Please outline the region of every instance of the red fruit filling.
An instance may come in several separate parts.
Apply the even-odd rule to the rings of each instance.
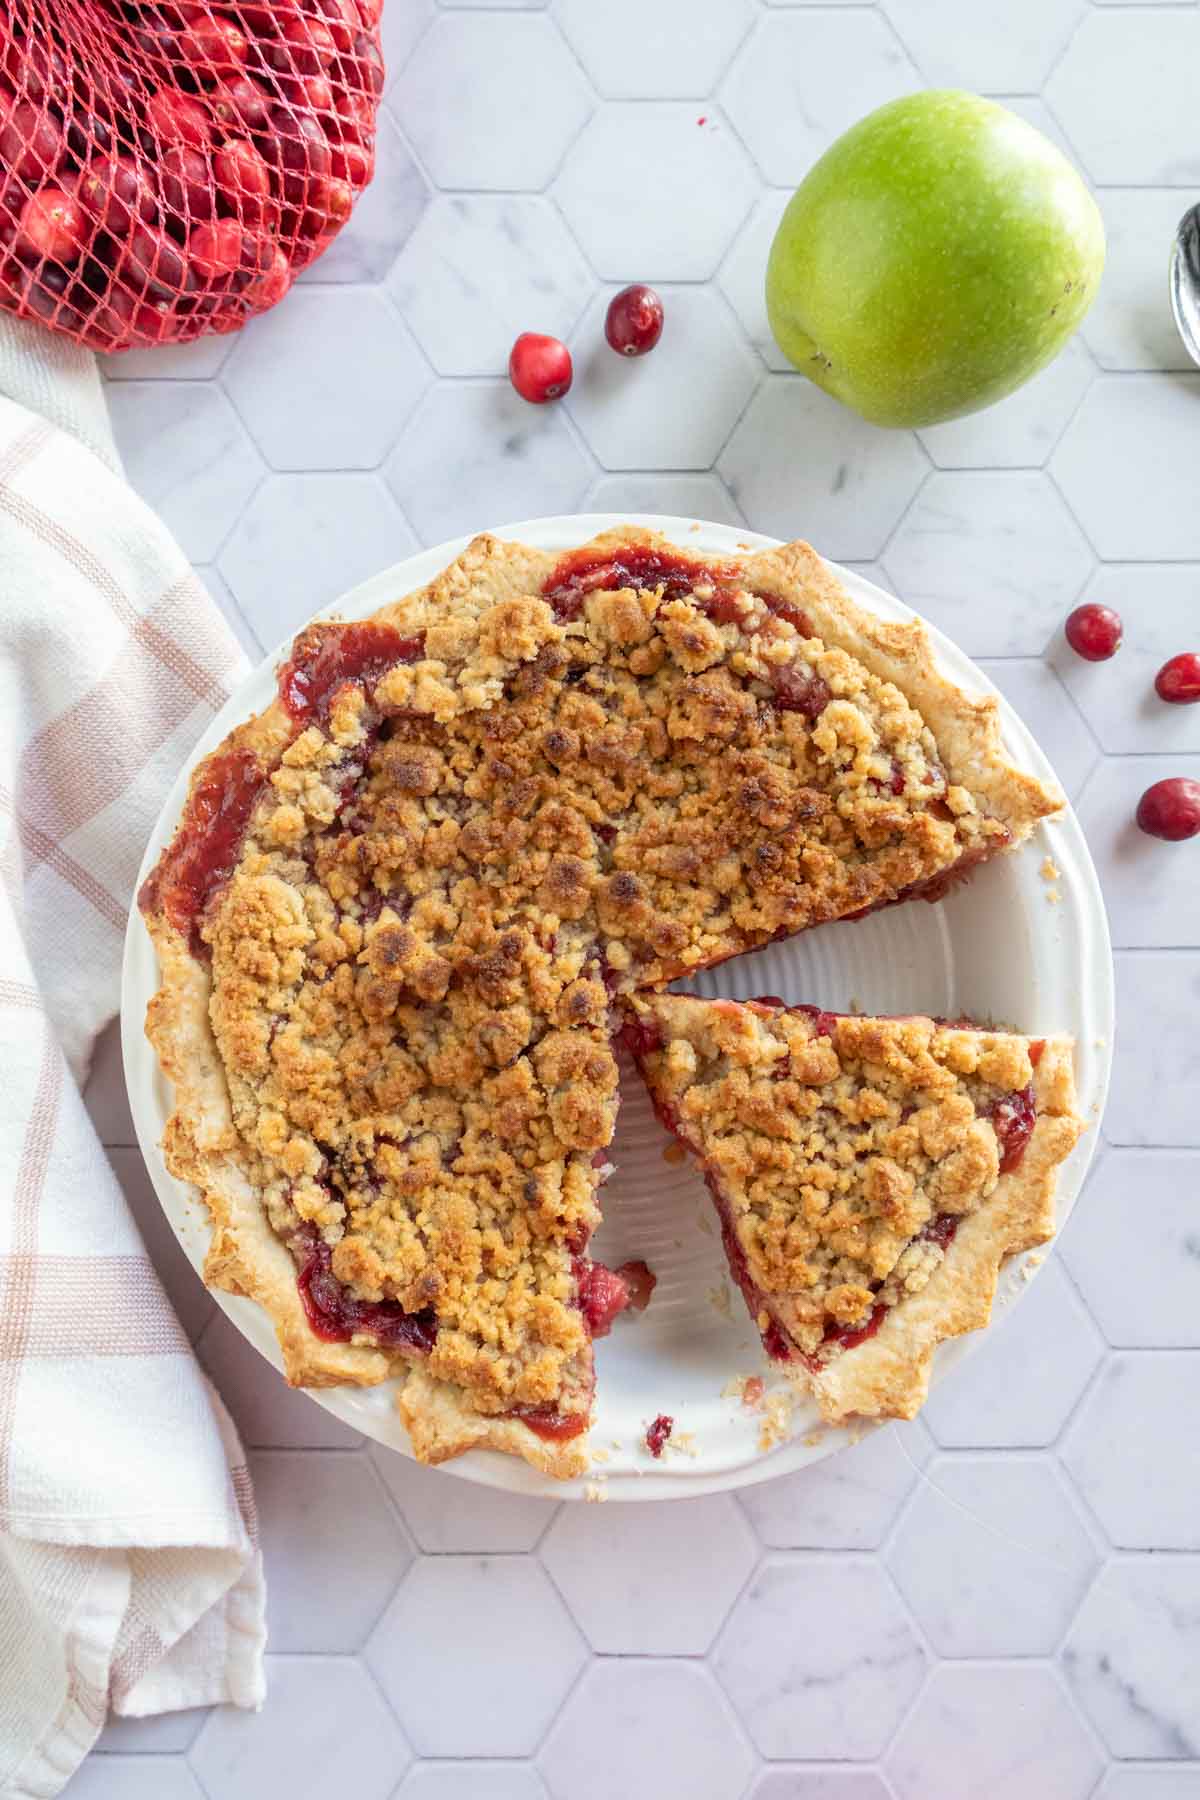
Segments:
[[[1003,1096],[992,1107],[990,1116],[998,1141],[1000,1153],[999,1174],[1009,1173],[1018,1166],[1023,1156],[1036,1121],[1036,1106],[1033,1083],[1025,1088]]]
[[[573,620],[582,610],[586,595],[592,591],[625,588],[640,590],[662,586],[666,600],[689,596],[697,583],[721,584],[737,578],[737,570],[704,565],[648,546],[631,545],[609,554],[586,549],[569,553],[559,562],[541,591],[560,619]]]
[[[590,1335],[593,1339],[607,1335],[616,1316],[629,1305],[630,1297],[628,1288],[620,1275],[600,1263],[578,1258],[574,1266],[578,1290],[578,1302]]]
[[[672,1433],[674,1422],[673,1417],[660,1413],[646,1430],[645,1441],[650,1454],[656,1459],[660,1459],[665,1445]]]
[[[522,1422],[539,1437],[549,1441],[561,1441],[570,1439],[584,1433],[588,1424],[588,1415],[584,1413],[564,1414],[551,1404],[521,1407],[512,1410],[504,1416]]]
[[[332,1273],[330,1248],[310,1225],[295,1233],[290,1247],[299,1265],[297,1282],[309,1324],[316,1335],[327,1341],[347,1341],[357,1334],[368,1334],[380,1345],[428,1354],[435,1344],[438,1329],[436,1317],[431,1309],[409,1314],[396,1301],[366,1302],[354,1298]]]
[[[643,1260],[622,1263],[615,1272],[624,1284],[627,1291],[627,1306],[630,1311],[642,1313],[650,1303],[658,1279]]]
[[[297,639],[291,656],[279,671],[278,689],[281,702],[295,721],[303,727],[314,721],[326,724],[335,693],[351,681],[368,686],[395,664],[416,661],[424,649],[423,633],[408,638],[392,626],[375,622],[357,624],[312,626]]]
[[[138,900],[143,911],[153,911],[159,904],[177,930],[188,933],[192,955],[203,960],[209,953],[199,934],[199,921],[215,891],[227,881],[235,868],[248,821],[267,781],[267,774],[251,751],[235,749],[211,760],[190,794],[183,820],[172,842],[142,889]]]

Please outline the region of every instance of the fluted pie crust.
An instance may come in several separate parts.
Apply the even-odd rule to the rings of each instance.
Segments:
[[[615,1003],[814,924],[941,892],[982,859],[1017,845],[1062,797],[1005,759],[995,701],[967,696],[939,671],[923,626],[883,621],[855,606],[807,544],[718,561],[630,526],[564,555],[479,536],[436,580],[357,624],[309,627],[280,673],[279,697],[196,768],[178,832],[139,897],[163,972],[146,1027],[176,1094],[163,1145],[170,1171],[198,1186],[214,1222],[205,1273],[209,1285],[253,1297],[272,1317],[293,1385],[400,1381],[398,1403],[418,1456],[432,1463],[479,1445],[515,1454],[558,1477],[583,1471],[594,1382],[591,1343],[620,1303],[613,1283],[586,1255],[616,1120]],[[982,1323],[987,1305],[956,1287],[944,1302],[953,1315]]]

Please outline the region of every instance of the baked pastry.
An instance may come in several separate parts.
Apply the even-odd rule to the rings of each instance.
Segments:
[[[176,1093],[163,1147],[170,1169],[198,1186],[213,1217],[208,1282],[256,1298],[275,1321],[290,1382],[311,1385],[402,1377],[398,1401],[418,1456],[433,1462],[479,1444],[511,1452],[558,1476],[582,1470],[593,1386],[591,1341],[628,1299],[628,1285],[587,1258],[618,1105],[609,1011],[615,995],[654,988],[773,938],[920,894],[933,899],[975,863],[1020,841],[1061,799],[1004,758],[994,702],[967,697],[939,672],[921,625],[885,623],[855,606],[806,544],[716,564],[629,527],[563,556],[481,536],[433,582],[359,623],[318,623],[301,634],[279,674],[278,698],[197,767],[180,828],[139,896],[163,974],[146,1026]]]
[[[935,1344],[988,1323],[999,1265],[1008,1254],[1045,1242],[1053,1235],[1056,1171],[1078,1138],[1069,1037],[1034,1039],[959,1022],[836,1014],[771,998],[743,1003],[665,994],[627,998],[625,1035],[662,1122],[699,1160],[717,1209],[728,1262],[770,1357],[795,1372],[831,1423],[852,1415],[913,1417],[925,1398]]]

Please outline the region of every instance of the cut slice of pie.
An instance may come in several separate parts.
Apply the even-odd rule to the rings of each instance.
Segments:
[[[277,699],[198,765],[180,826],[139,897],[163,973],[147,1026],[176,1095],[164,1146],[170,1168],[199,1187],[215,1222],[206,1275],[212,1284],[253,1296],[273,1317],[293,1383],[403,1381],[398,1400],[418,1455],[433,1461],[480,1444],[519,1454],[556,1475],[580,1471],[593,1391],[592,1342],[624,1300],[626,1287],[587,1256],[617,1111],[610,1011],[615,995],[653,987],[775,938],[920,894],[933,898],[970,866],[1019,842],[1061,799],[1004,757],[994,701],[969,697],[939,672],[922,626],[884,622],[852,604],[807,545],[714,563],[629,527],[563,555],[481,536],[434,581],[358,623],[316,623],[300,635],[279,674]]]
[[[836,1422],[852,1414],[912,1417],[925,1398],[933,1349],[940,1340],[987,1324],[1001,1260],[1053,1236],[1056,1172],[1082,1130],[1074,1108],[1071,1041],[1063,1036],[1040,1039],[922,1017],[884,1018],[829,1013],[772,999],[741,1003],[664,994],[627,999],[625,1034],[662,1122],[698,1157],[717,1208],[730,1268],[772,1359],[789,1366],[811,1387],[824,1418]]]

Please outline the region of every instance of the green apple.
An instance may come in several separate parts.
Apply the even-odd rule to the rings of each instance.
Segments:
[[[930,89],[886,104],[849,129],[816,163],[792,197],[772,244],[765,278],[770,326],[783,352],[812,381],[871,421],[888,426],[927,425],[985,407],[1016,389],[1052,359],[1078,327],[1097,289],[1104,262],[1104,230],[1098,209],[1075,169],[1036,129],[1000,105],[965,92]]]

